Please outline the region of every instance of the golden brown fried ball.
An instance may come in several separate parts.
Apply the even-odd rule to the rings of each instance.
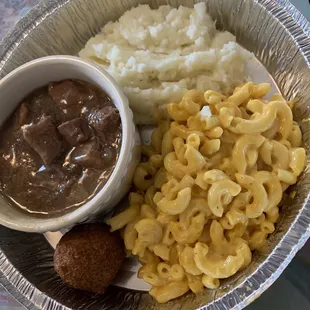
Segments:
[[[71,287],[95,293],[103,294],[105,290],[113,280],[120,269],[125,258],[124,246],[122,241],[117,233],[110,233],[108,225],[98,224],[84,224],[76,226],[62,237],[56,248],[54,255],[54,266],[56,271],[65,283],[66,282]]]

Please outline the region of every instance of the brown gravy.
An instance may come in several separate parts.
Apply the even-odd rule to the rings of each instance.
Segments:
[[[118,158],[121,142],[121,123],[119,113],[109,97],[105,92],[88,83],[76,80],[67,80],[50,84],[36,90],[27,97],[4,125],[0,133],[0,190],[3,197],[17,206],[31,213],[48,216],[58,215],[78,207],[94,196],[105,184],[113,171]]]

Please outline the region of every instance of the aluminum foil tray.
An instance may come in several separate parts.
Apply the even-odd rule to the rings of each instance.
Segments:
[[[282,93],[288,99],[296,99],[294,114],[301,127],[308,154],[308,165],[298,184],[291,189],[295,194],[294,199],[287,197],[282,208],[282,216],[275,232],[271,237],[264,253],[256,253],[251,264],[246,270],[223,282],[222,286],[216,290],[206,290],[199,295],[189,294],[163,305],[157,304],[146,292],[110,286],[103,296],[89,294],[69,288],[62,282],[53,269],[53,249],[43,235],[23,233],[0,227],[0,281],[13,296],[29,309],[34,310],[100,309],[111,310],[145,309],[162,310],[182,309],[186,310],[199,309],[241,309],[263,293],[279,276],[310,235],[310,206],[309,201],[310,177],[309,173],[310,103],[310,25],[302,15],[286,0],[206,0],[207,8],[219,27],[235,34],[238,42],[253,53],[267,69]],[[149,4],[154,8],[163,4],[192,6],[199,1],[183,0],[159,1],[117,0],[44,0],[21,20],[5,38],[0,46],[0,78],[18,66],[32,59],[51,54],[67,54],[76,55],[90,37],[96,34],[104,24],[111,20],[116,20],[128,9],[139,4]]]

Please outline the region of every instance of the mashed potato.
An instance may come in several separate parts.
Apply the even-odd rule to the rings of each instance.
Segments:
[[[137,122],[141,124],[149,124],[154,123],[157,117],[166,116],[166,106],[172,100],[178,103],[185,92],[190,89],[197,88],[205,90],[210,89],[224,93],[228,93],[238,85],[247,79],[246,70],[246,62],[250,55],[235,42],[235,37],[230,33],[216,30],[215,23],[207,13],[205,3],[198,3],[192,9],[181,6],[177,9],[169,6],[162,6],[153,11],[148,5],[141,5],[128,11],[116,22],[109,22],[98,35],[88,41],[84,49],[80,51],[80,57],[94,61],[110,73],[123,88],[125,93],[128,97]]]

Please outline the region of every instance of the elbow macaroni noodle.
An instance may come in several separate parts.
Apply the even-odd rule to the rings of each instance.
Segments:
[[[237,88],[229,98],[214,91],[192,90],[185,94],[181,102],[168,104],[168,110],[173,122],[161,121],[151,136],[151,146],[142,146],[142,153],[146,159],[137,167],[133,180],[136,190],[129,195],[130,207],[108,221],[112,231],[124,228],[124,242],[127,251],[137,256],[142,265],[138,275],[153,286],[150,293],[158,302],[165,302],[191,291],[198,294],[204,287],[214,290],[220,286],[220,279],[230,277],[250,264],[253,250],[259,250],[264,244],[268,235],[274,232],[276,222],[279,216],[279,205],[285,188],[295,183],[305,167],[306,155],[305,149],[301,147],[302,135],[298,124],[293,121],[292,104],[285,101],[281,95],[274,95],[269,103],[263,98],[269,91],[271,85],[265,83],[259,84],[247,83]],[[207,117],[205,113],[200,113],[204,106],[213,114]]]

